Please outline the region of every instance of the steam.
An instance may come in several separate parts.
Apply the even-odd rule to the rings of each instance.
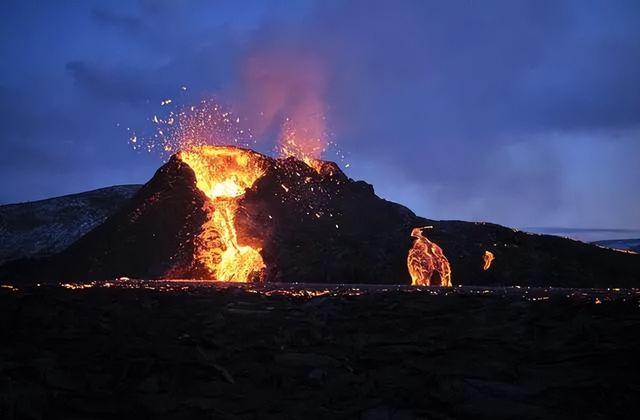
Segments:
[[[326,70],[321,60],[311,54],[292,49],[265,49],[250,53],[243,64],[241,94],[238,102],[243,115],[253,115],[257,116],[250,127],[255,138],[266,138],[270,131],[278,131],[276,150],[280,155],[301,158],[320,158],[330,143],[327,131],[325,98],[327,87],[327,79]]]

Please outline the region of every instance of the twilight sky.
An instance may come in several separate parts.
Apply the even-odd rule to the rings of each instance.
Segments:
[[[118,184],[146,182],[162,162],[160,155],[132,150],[125,127],[143,131],[166,97],[181,105],[212,96],[248,120],[263,111],[274,119],[315,110],[323,113],[332,138],[346,154],[347,175],[373,183],[378,195],[402,203],[426,218],[484,220],[515,226],[557,226],[640,229],[640,1],[511,1],[145,1],[7,1],[3,2],[0,25],[0,203],[31,200]],[[268,152],[273,148],[273,126],[253,119],[253,129],[260,134],[259,151]]]

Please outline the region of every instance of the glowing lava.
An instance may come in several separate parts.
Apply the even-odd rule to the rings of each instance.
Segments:
[[[412,279],[412,285],[428,286],[432,285],[447,286],[452,286],[451,279],[451,267],[441,248],[436,244],[432,242],[423,235],[422,228],[414,228],[411,233],[412,237],[416,238],[413,245],[408,254],[407,261],[408,268]]]
[[[489,251],[485,250],[485,251],[483,255],[483,270],[485,271],[489,269],[493,260],[495,259],[495,257],[493,253]]]
[[[247,282],[257,280],[265,266],[260,253],[261,249],[239,243],[235,222],[235,216],[238,209],[240,199],[244,196],[246,189],[251,188],[256,181],[265,174],[265,162],[262,155],[248,150],[233,147],[215,146],[197,146],[180,152],[179,156],[182,161],[189,165],[196,175],[197,186],[210,200],[204,205],[209,218],[204,224],[196,242],[196,259],[203,264],[216,281]]]

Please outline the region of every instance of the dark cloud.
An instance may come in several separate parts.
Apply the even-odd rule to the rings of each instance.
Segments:
[[[366,178],[386,197],[402,201],[426,216],[483,219],[519,225],[559,224],[640,227],[640,201],[629,186],[640,181],[632,156],[640,149],[640,7],[636,1],[601,2],[597,1],[350,1],[250,2],[241,6],[231,2],[63,2],[26,9],[18,3],[8,5],[2,30],[13,35],[2,40],[2,125],[8,134],[2,141],[5,149],[23,152],[22,167],[42,172],[35,160],[65,161],[56,150],[68,143],[69,166],[83,173],[94,167],[121,167],[119,176],[104,170],[95,183],[142,182],[160,162],[128,152],[123,126],[143,125],[161,98],[175,96],[181,84],[189,87],[190,98],[213,95],[248,114],[263,108],[277,116],[294,113],[292,102],[302,102],[310,109],[318,108],[316,97],[323,101],[329,130],[349,154],[350,176]],[[0,198],[6,200],[30,198],[28,189],[5,189]],[[287,90],[281,102],[273,101],[273,91],[264,87],[264,80],[278,81],[269,86]],[[82,189],[88,184],[65,180],[69,189]],[[83,165],[70,160],[84,156]],[[52,194],[58,191],[54,184],[47,191]],[[320,89],[307,89],[320,81]]]
[[[143,30],[142,25],[143,25],[142,20],[138,17],[122,14],[110,9],[102,8],[97,8],[92,10],[92,17],[99,23],[120,29],[130,34],[135,34]]]
[[[129,69],[118,68],[114,69],[106,69],[102,66],[97,66],[81,61],[69,61],[65,67],[77,85],[84,90],[97,99],[120,102],[129,102],[134,103],[146,101],[161,94],[162,87],[153,81],[145,78],[143,74]]]

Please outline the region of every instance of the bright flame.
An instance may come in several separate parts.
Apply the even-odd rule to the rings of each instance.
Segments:
[[[414,228],[411,233],[412,237],[416,238],[413,245],[408,254],[407,261],[408,268],[412,279],[412,285],[428,286],[433,285],[448,286],[452,286],[451,279],[451,267],[441,248],[436,244],[432,242],[423,235],[422,228]],[[437,273],[436,279],[433,275]]]
[[[485,271],[489,269],[493,260],[495,259],[495,257],[493,253],[489,251],[485,250],[485,251],[483,255],[483,270]]]
[[[209,271],[217,281],[240,282],[249,282],[266,267],[259,252],[261,249],[239,244],[237,231],[235,225],[235,217],[239,202],[247,189],[252,187],[255,182],[264,175],[265,169],[263,157],[255,152],[239,148],[218,146],[198,146],[180,152],[179,158],[192,168],[196,176],[197,186],[210,200],[205,205],[208,217],[197,240],[196,257]]]

